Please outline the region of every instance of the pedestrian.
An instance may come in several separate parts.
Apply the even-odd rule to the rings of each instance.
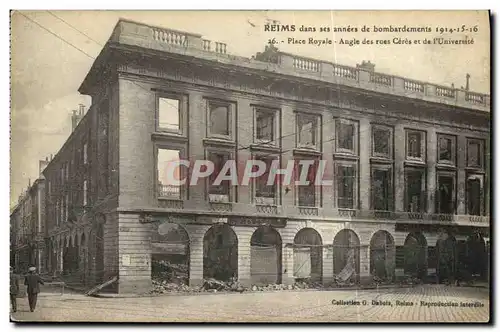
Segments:
[[[17,296],[19,293],[19,277],[18,275],[14,273],[14,271],[12,267],[10,267],[10,297],[12,309],[13,312],[17,312]]]
[[[36,268],[34,267],[30,267],[28,271],[28,275],[26,275],[24,283],[27,287],[28,299],[31,313],[35,311],[36,306],[38,293],[40,292],[39,284],[44,284],[43,280],[41,278],[36,272]]]

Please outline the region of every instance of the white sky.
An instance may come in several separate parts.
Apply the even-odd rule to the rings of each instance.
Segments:
[[[280,44],[279,48],[283,51],[346,65],[354,66],[364,60],[368,60],[375,64],[376,71],[449,86],[453,82],[456,87],[465,86],[465,73],[471,74],[471,90],[489,94],[490,78],[490,37],[488,15],[487,11],[477,12],[362,12],[254,11],[237,12],[129,11],[56,11],[52,12],[91,38],[90,39],[46,11],[22,13],[80,49],[80,51],[67,44],[18,13],[12,14],[11,33],[11,202],[15,202],[30,178],[32,182],[38,175],[38,160],[56,153],[70,133],[71,127],[70,115],[72,109],[77,109],[79,102],[89,106],[90,98],[78,94],[77,89],[109,36],[119,17],[159,26],[202,34],[205,39],[224,42],[228,45],[228,53],[249,57],[263,50],[268,40],[274,37],[278,39],[312,37],[320,39],[327,38],[338,41],[342,38],[376,38],[391,39],[396,36],[390,34],[344,33],[264,32],[263,26],[267,20],[277,20],[281,23],[319,27],[326,26],[399,25],[461,28],[462,24],[472,28],[477,25],[478,32],[466,33],[475,40],[473,45],[450,46],[426,45],[350,46],[335,44],[331,46],[295,45]],[[398,35],[412,39],[425,37],[431,39],[439,34],[410,33]],[[446,34],[442,37],[461,37],[460,33]]]

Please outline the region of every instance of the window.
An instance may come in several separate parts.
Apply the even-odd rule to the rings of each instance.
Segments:
[[[455,157],[456,137],[447,135],[438,134],[438,162],[442,163],[455,164]]]
[[[406,135],[407,157],[409,159],[417,159],[421,161],[425,160],[425,133],[421,131],[411,130],[407,130]]]
[[[319,133],[318,126],[318,116],[314,115],[309,115],[301,113],[297,113],[297,121],[298,129],[297,127],[298,139],[298,143],[299,147],[317,147]]]
[[[424,212],[425,210],[426,187],[425,184],[425,170],[416,168],[406,168],[405,171],[406,195],[406,212]]]
[[[382,211],[391,211],[393,208],[392,181],[392,169],[387,166],[373,166],[372,171],[372,209]]]
[[[59,210],[59,198],[56,198],[55,207],[56,225],[59,225],[60,221],[59,215],[60,217]]]
[[[225,164],[230,158],[229,153],[219,152],[209,152],[209,159],[214,165],[214,169],[213,173],[209,177],[209,194],[222,195],[229,195],[230,181],[228,180],[224,180],[219,184],[213,184],[222,170]]]
[[[388,158],[392,158],[392,128],[379,125],[372,125],[372,148],[373,146],[372,155],[374,156]]]
[[[275,138],[275,112],[270,110],[266,110],[258,109],[256,112],[256,139],[259,141],[272,142]]]
[[[175,133],[179,133],[180,129],[180,100],[176,99],[160,97],[158,100],[158,129]]]
[[[474,139],[468,139],[467,144],[467,166],[469,167],[482,168],[483,166],[483,161],[484,153],[483,142],[482,140]]]
[[[84,164],[87,164],[88,162],[88,147],[87,143],[84,143],[83,148],[83,160]]]
[[[64,184],[65,174],[65,165],[63,162],[61,170],[61,184]]]
[[[338,208],[355,209],[357,205],[355,202],[356,176],[356,171],[354,165],[337,165],[337,197]]]
[[[455,214],[455,176],[451,173],[442,173],[438,173],[436,200],[437,205],[436,212],[442,214]]]
[[[67,161],[65,164],[66,171],[65,172],[66,181],[68,181],[69,177],[69,164]]]
[[[60,207],[60,218],[61,222],[65,222],[66,221],[65,218],[65,202],[63,197],[60,197],[61,202]]]
[[[470,215],[483,215],[483,175],[472,174],[467,177],[466,199],[467,201],[467,213]]]
[[[159,148],[157,153],[158,197],[164,198],[177,199],[181,199],[181,186],[175,183],[179,180],[181,180],[181,166],[175,166],[175,162],[181,161],[180,150],[170,149],[163,149]]]
[[[354,150],[354,124],[340,123],[339,126],[339,147],[343,149],[350,150]]]
[[[87,193],[88,188],[87,185],[87,180],[84,180],[83,183],[83,205],[84,207],[87,206],[88,201],[86,200],[88,200]]]
[[[266,164],[266,168],[264,173],[260,176],[255,179],[255,197],[258,199],[256,200],[259,204],[259,198],[272,198],[274,204],[274,199],[276,196],[276,184],[274,183],[269,186],[267,182],[270,174],[271,166],[274,158],[266,157],[256,157],[256,160],[261,160]]]
[[[209,117],[210,133],[215,135],[226,136],[230,136],[230,110],[229,105],[222,104],[214,102],[209,102]]]
[[[296,178],[297,181],[301,181],[302,173],[305,166],[307,170],[307,176],[306,181],[308,181],[308,185],[298,185],[298,206],[305,207],[316,207],[316,187],[315,182],[316,168],[316,164],[311,164],[313,165],[308,164],[304,165],[298,162],[298,169],[297,167],[298,172]]]

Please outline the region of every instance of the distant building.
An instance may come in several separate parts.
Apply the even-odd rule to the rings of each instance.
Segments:
[[[482,261],[477,274],[486,278],[490,217],[490,96],[376,72],[374,64],[364,63],[355,68],[284,53],[271,46],[251,59],[228,54],[226,44],[207,40],[198,35],[120,20],[80,87],[80,93],[93,97],[91,106],[45,171],[50,269],[79,277],[83,283],[94,284],[113,276],[120,277],[115,290],[121,293],[150,290],[152,264],[183,252],[188,263],[189,284],[200,284],[205,277],[237,278],[243,283],[291,283],[298,278],[313,278],[328,282],[369,281],[373,274],[387,279],[405,275],[423,278],[455,264],[460,257]],[[279,160],[283,169],[289,160],[327,160],[326,172],[334,180],[333,186],[268,186],[258,181],[249,186],[213,185],[211,178],[195,186],[172,186],[164,182],[164,162],[182,158],[193,160],[209,159],[219,164],[229,159]],[[159,225],[171,225],[159,235]],[[450,247],[451,256],[443,254]]]
[[[45,268],[47,264],[45,260],[46,256],[45,212],[46,208],[45,199],[45,179],[39,178],[22,193],[18,199],[18,203],[14,208],[10,216],[11,262],[11,266],[15,267],[20,273],[26,272],[29,266],[35,266],[41,272],[45,272]],[[44,167],[49,161],[43,159],[40,163],[40,174]]]

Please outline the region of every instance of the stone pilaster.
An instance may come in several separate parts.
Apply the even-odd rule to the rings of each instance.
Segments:
[[[435,211],[436,191],[437,186],[436,179],[437,150],[437,137],[435,128],[429,128],[426,135],[427,135],[426,145],[427,149],[427,207],[427,213],[433,213],[438,211]]]
[[[189,285],[194,286],[201,285],[203,281],[203,242],[204,236],[206,232],[211,227],[207,225],[187,225],[186,228],[189,236],[190,242],[189,251],[190,249],[189,266]]]

